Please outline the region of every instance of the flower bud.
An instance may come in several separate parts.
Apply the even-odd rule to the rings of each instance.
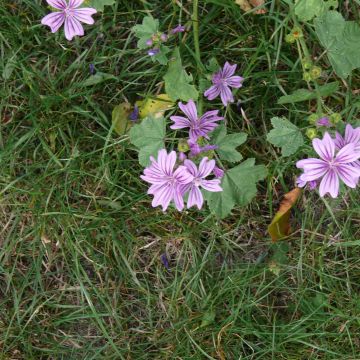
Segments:
[[[152,39],[148,39],[146,42],[146,45],[150,47],[153,45],[153,40]]]
[[[308,72],[304,72],[303,75],[303,81],[304,79],[307,83],[308,82],[312,80],[312,77],[310,73]]]
[[[187,139],[180,139],[178,143],[178,151],[184,153],[190,150],[189,143],[188,145]]]
[[[168,35],[166,33],[162,33],[160,36],[160,40],[163,42],[166,42],[168,39]]]
[[[335,125],[341,121],[342,119],[341,115],[338,113],[334,113],[330,115],[330,119],[331,123]]]
[[[302,63],[303,66],[305,70],[310,70],[312,66],[313,66],[311,61],[309,60],[304,60]]]
[[[310,75],[312,80],[314,80],[318,79],[321,75],[322,71],[321,67],[317,66],[313,66],[310,71]]]
[[[295,38],[293,35],[294,34],[288,34],[285,36],[285,40],[286,42],[291,44],[295,42],[296,39]]]
[[[306,132],[306,136],[311,140],[315,138],[316,138],[317,134],[317,130],[314,128],[308,128]]]
[[[328,117],[326,116],[320,118],[316,121],[316,125],[319,126],[327,127],[331,127],[332,124],[331,123]]]
[[[314,126],[319,118],[319,115],[317,114],[311,114],[308,118],[309,123],[314,124]]]

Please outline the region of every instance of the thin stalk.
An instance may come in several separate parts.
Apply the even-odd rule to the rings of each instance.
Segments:
[[[200,89],[200,74],[202,69],[201,62],[200,42],[199,41],[199,0],[193,0],[193,12],[192,16],[193,26],[193,34],[194,40],[195,54],[197,66],[198,74],[198,83]],[[198,102],[198,106],[199,114],[202,114],[203,106],[203,102],[202,97],[200,97]]]

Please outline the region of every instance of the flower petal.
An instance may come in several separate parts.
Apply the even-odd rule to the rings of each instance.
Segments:
[[[319,191],[321,197],[324,197],[325,194],[328,193],[334,198],[338,197],[339,189],[339,178],[335,171],[331,169],[324,176],[320,184]]]
[[[188,199],[187,206],[189,208],[196,205],[200,211],[201,207],[202,209],[203,201],[203,196],[200,190],[197,186],[193,185],[190,190]]]
[[[173,178],[181,185],[187,184],[193,181],[194,177],[188,170],[187,167],[180,165],[175,171],[173,175]]]
[[[237,64],[232,65],[228,62],[227,61],[224,65],[222,72],[222,77],[224,78],[228,78],[232,76],[235,72],[237,67]]]
[[[66,1],[64,0],[46,0],[49,5],[54,8],[62,10],[66,9],[67,5]]]
[[[73,8],[71,9],[77,8],[85,1],[83,0],[69,0],[69,8]]]
[[[357,185],[359,180],[360,174],[360,169],[354,167],[350,165],[343,165],[337,168],[337,172],[340,178],[345,184],[351,188],[356,188]]]
[[[303,171],[307,171],[313,169],[314,169],[325,166],[328,164],[323,160],[315,158],[307,158],[309,159],[304,159],[297,162],[296,165],[297,168],[301,168],[305,170]]]
[[[164,174],[170,177],[173,173],[173,169],[176,161],[176,151],[171,151],[168,155],[165,149],[163,149],[159,151],[158,156],[158,163],[160,168]]]
[[[206,158],[205,156],[201,161],[199,166],[199,170],[198,177],[202,178],[206,178],[209,174],[210,175],[216,164],[215,160],[208,160],[207,156]]]
[[[212,86],[204,92],[204,96],[210,101],[215,99],[216,98],[220,95],[220,89],[218,85],[214,85]]]
[[[304,181],[312,181],[317,179],[325,175],[329,168],[329,165],[324,161],[319,159],[311,158],[309,159],[305,159],[297,162],[296,166],[299,168],[303,168],[305,173],[301,175],[301,179]]]
[[[337,132],[336,132],[334,141],[335,145],[338,150],[345,146],[346,145],[345,142],[344,138]]]
[[[97,12],[96,9],[90,8],[82,8],[74,10],[74,17],[81,22],[84,23],[92,25],[95,21],[94,20],[91,16]]]
[[[355,129],[349,124],[347,124],[345,131],[345,142],[348,143],[360,144],[360,127],[359,127]]]
[[[226,106],[230,103],[234,102],[234,98],[232,93],[229,87],[225,85],[224,85],[222,86],[221,87],[220,96],[223,104]]]
[[[193,100],[189,100],[189,101],[186,105],[181,102],[179,103],[179,107],[181,110],[188,118],[191,122],[196,122],[198,118],[197,113],[197,109],[195,104]]]
[[[242,87],[242,83],[244,80],[244,78],[239,76],[233,76],[226,79],[226,81],[227,85],[234,88],[238,88]]]
[[[178,116],[171,116],[170,118],[173,122],[174,120],[174,124],[170,126],[170,128],[175,130],[176,129],[181,129],[190,127],[191,123],[190,120],[184,117]]]
[[[198,175],[198,170],[195,164],[190,160],[185,160],[184,163],[185,166],[191,174],[195,177],[199,176]]]
[[[55,12],[47,15],[41,20],[41,24],[49,26],[51,28],[51,32],[53,33],[57,32],[64,22],[65,20],[65,15],[61,12]]]
[[[340,150],[337,154],[335,159],[337,164],[338,163],[342,163],[341,164],[353,162],[359,159],[360,157],[360,152],[356,152],[355,149],[355,145],[354,143],[350,143],[341,148]]]
[[[212,179],[214,180],[203,180],[201,184],[202,188],[203,188],[208,191],[213,192],[220,192],[224,190],[220,187],[221,180],[217,179]]]
[[[83,36],[84,34],[84,30],[81,24],[78,20],[73,17],[67,17],[65,20],[65,25],[64,27],[65,31],[65,35],[66,39],[70,41],[72,40],[74,36],[78,35],[79,36]]]
[[[170,203],[173,198],[174,191],[173,187],[168,184],[165,184],[154,194],[154,198],[152,202],[152,206],[155,207],[161,205],[163,209],[163,211],[166,211]]]
[[[335,145],[333,140],[327,131],[324,135],[323,139],[321,140],[317,138],[313,140],[313,145],[314,149],[321,158],[326,161],[332,161],[334,157],[335,151]]]

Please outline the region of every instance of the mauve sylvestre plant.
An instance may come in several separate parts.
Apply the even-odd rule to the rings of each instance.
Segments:
[[[141,50],[145,49],[152,60],[168,67],[168,71],[164,77],[166,96],[172,104],[179,100],[178,107],[182,114],[172,114],[170,129],[174,131],[171,137],[167,137],[164,112],[159,113],[161,120],[152,122],[153,128],[147,129],[152,133],[149,142],[141,140],[148,134],[144,131],[134,145],[140,147],[139,151],[148,155],[140,161],[146,167],[141,179],[150,184],[148,194],[153,196],[152,207],[160,206],[165,212],[172,202],[178,211],[193,207],[202,209],[205,199],[216,214],[222,217],[230,213],[235,204],[247,203],[242,198],[250,199],[256,192],[256,182],[266,177],[266,168],[254,165],[254,159],[248,159],[245,167],[237,166],[229,169],[229,164],[241,161],[243,157],[235,149],[246,140],[247,135],[243,133],[228,134],[224,117],[220,112],[224,108],[203,111],[204,99],[211,101],[219,97],[225,108],[235,101],[233,90],[242,87],[244,78],[236,74],[237,64],[230,64],[227,60],[221,68],[216,61],[212,69],[211,79],[212,85],[199,98],[199,90],[192,83],[193,77],[183,69],[180,51],[177,46],[169,57],[171,50],[168,45],[170,39],[182,39],[177,34],[185,32],[187,28],[180,24],[165,31],[160,31],[160,21],[148,15],[142,23],[133,27],[132,31],[138,39],[137,47]],[[295,165],[304,171],[297,179],[297,185],[312,190],[318,188],[321,198],[327,194],[334,198],[338,197],[341,183],[351,188],[356,188],[359,182],[360,172],[360,129],[347,124],[344,136],[336,131],[334,140],[327,131],[322,139],[314,138],[318,131],[323,132],[335,126],[340,117],[336,114],[327,115],[318,113],[313,115],[315,128],[308,132],[312,139],[313,148],[319,157],[300,160]],[[40,23],[50,27],[53,33],[57,32],[63,24],[66,39],[70,41],[76,36],[84,36],[84,29],[81,23],[94,24],[93,15],[98,11],[90,7],[81,7],[85,0],[45,0],[55,11],[45,16]],[[284,154],[292,154],[303,143],[297,132],[291,144],[284,143],[284,137],[277,137],[277,132],[284,131],[284,125],[294,133],[297,127],[283,119],[274,119],[274,132],[268,139],[278,146],[288,146]],[[128,114],[126,119],[134,129],[148,123],[151,116],[139,119],[143,111],[136,103]],[[173,139],[170,152],[166,149],[165,140]],[[174,141],[178,141],[178,153],[174,149]],[[242,191],[251,195],[238,196]],[[244,173],[244,184],[240,181]],[[94,65],[90,72],[95,73]],[[258,170],[258,176],[252,177]]]

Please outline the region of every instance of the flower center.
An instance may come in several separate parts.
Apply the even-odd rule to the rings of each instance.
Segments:
[[[170,176],[169,177],[168,175],[167,180],[168,185],[172,185],[171,186],[175,185],[176,181],[176,179],[174,177]]]
[[[72,8],[66,7],[68,8],[65,8],[64,12],[66,17],[73,17],[74,15],[74,10]]]
[[[195,178],[194,181],[193,180],[195,186],[199,187],[201,185],[202,181],[202,179],[200,178]]]

